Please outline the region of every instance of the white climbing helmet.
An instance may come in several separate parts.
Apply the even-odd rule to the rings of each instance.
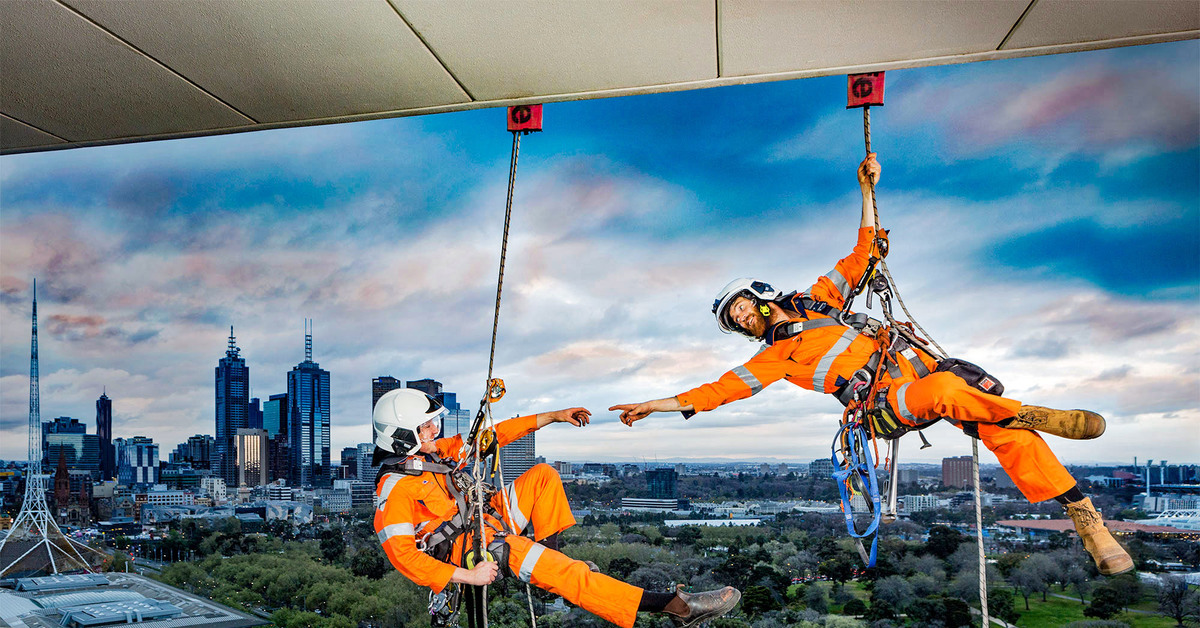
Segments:
[[[428,421],[441,419],[448,413],[447,409],[432,397],[419,390],[402,388],[390,391],[381,396],[375,406],[373,414],[373,424],[374,442],[377,447],[401,456],[413,455],[419,451],[421,442],[416,428]]]
[[[773,301],[780,296],[779,292],[768,283],[751,278],[739,278],[730,282],[719,291],[713,303],[712,312],[717,320],[718,326],[723,333],[731,333],[736,332],[754,338],[733,321],[728,312],[730,305],[739,295],[754,299],[761,303]]]

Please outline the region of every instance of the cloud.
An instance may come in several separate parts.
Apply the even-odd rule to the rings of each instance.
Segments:
[[[286,390],[285,373],[303,358],[303,318],[315,319],[314,358],[332,373],[333,449],[367,441],[371,377],[436,378],[474,410],[487,372],[507,172],[507,146],[484,112],[2,158],[0,233],[0,457],[22,457],[28,397],[29,281],[39,279],[44,415],[91,419],[101,390],[114,399],[118,435],[150,434],[167,450],[193,433],[213,431],[212,377],[232,325],[251,370],[251,394],[261,398]],[[840,405],[781,381],[755,397],[691,418],[661,414],[628,429],[606,407],[672,395],[713,379],[753,355],[756,345],[717,333],[709,309],[713,293],[734,276],[757,276],[787,288],[805,288],[851,248],[860,211],[852,170],[861,148],[860,119],[825,92],[835,81],[824,79],[652,98],[563,104],[557,128],[524,144],[510,233],[494,368],[511,392],[496,408],[499,417],[583,404],[597,413],[587,431],[552,428],[538,435],[538,452],[552,459],[772,458],[803,462],[827,456]],[[1188,121],[1131,121],[1106,139],[1057,115],[1053,81],[1069,55],[1024,65],[983,64],[897,73],[898,95],[879,114],[874,140],[886,156],[879,211],[894,240],[888,263],[908,307],[952,354],[979,363],[1004,381],[1011,397],[1036,404],[1095,408],[1110,416],[1110,437],[1086,444],[1053,443],[1064,460],[1122,459],[1134,443],[1152,444],[1133,429],[1194,428],[1200,413],[1200,308],[1194,298],[1197,227],[1192,171],[1183,166],[1157,178],[1137,169],[1180,147],[1160,137]],[[957,88],[957,79],[979,74],[1016,86],[1012,103],[981,104],[987,94]],[[968,440],[948,425],[933,428],[934,449],[911,453],[911,461],[963,454]],[[1069,117],[1089,123],[1129,107],[1128,82],[1117,89]],[[740,105],[757,124],[731,130],[723,114]],[[651,112],[619,133],[594,122]],[[1154,106],[1149,116],[1187,117],[1190,107]],[[984,106],[1001,107],[995,120],[975,120]],[[1104,63],[1127,72],[1132,62],[1106,56]],[[1096,155],[1078,148],[1095,140]]]

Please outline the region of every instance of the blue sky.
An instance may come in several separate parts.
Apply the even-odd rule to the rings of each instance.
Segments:
[[[0,458],[23,458],[27,415],[29,282],[39,278],[43,420],[66,414],[91,423],[102,387],[113,397],[116,435],[149,435],[168,451],[192,433],[213,433],[213,371],[232,324],[250,368],[254,396],[284,392],[286,371],[303,358],[303,318],[315,318],[314,359],[332,372],[334,449],[368,440],[371,377],[436,378],[474,407],[486,370],[510,141],[499,109],[421,117],[0,157]],[[1033,404],[1092,408],[1110,417],[1109,433],[1099,441],[1050,443],[1067,462],[1200,458],[1200,46],[1193,41],[1083,53],[888,72],[886,106],[872,111],[873,143],[885,170],[878,194],[882,221],[892,232],[891,266],[910,309],[950,353],[980,363],[1006,383],[1009,395]],[[833,400],[780,382],[755,398],[685,421],[659,414],[631,429],[619,424],[607,406],[674,394],[710,380],[753,355],[756,346],[718,332],[708,310],[715,291],[735,276],[758,276],[782,287],[806,287],[852,247],[859,212],[854,170],[863,153],[861,113],[844,109],[845,77],[826,78],[546,105],[545,132],[523,140],[496,365],[512,392],[495,409],[500,417],[578,404],[592,408],[598,420],[584,432],[556,425],[539,435],[538,452],[552,460],[761,459],[803,463],[827,454],[840,408]],[[929,461],[970,451],[968,439],[940,424],[927,433],[936,446],[908,459]]]

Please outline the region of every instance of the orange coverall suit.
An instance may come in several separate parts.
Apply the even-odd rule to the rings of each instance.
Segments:
[[[633,626],[643,590],[602,574],[592,572],[587,565],[520,535],[531,530],[535,540],[541,540],[575,524],[558,473],[549,465],[539,464],[517,478],[492,500],[491,505],[501,517],[508,519],[510,506],[515,533],[504,537],[509,546],[509,570],[522,580],[561,596],[588,611],[613,623],[628,628]],[[394,567],[415,583],[440,592],[450,581],[456,565],[440,561],[417,549],[417,540],[433,532],[440,524],[453,518],[459,509],[446,487],[447,476],[427,471],[418,476],[395,473],[383,474],[378,483],[374,527],[385,551]],[[509,419],[496,425],[497,444],[501,447],[536,430],[536,416]],[[436,440],[438,456],[451,465],[471,454],[461,435]],[[455,539],[451,560],[460,561],[462,544],[471,538],[468,532]],[[493,540],[494,531],[485,525],[486,544]]]
[[[962,422],[975,422],[980,437],[1027,499],[1036,503],[1062,494],[1077,484],[1037,433],[1023,429],[1005,429],[995,423],[1014,417],[1022,404],[1018,401],[984,393],[950,372],[933,372],[937,362],[925,352],[907,348],[896,362],[901,377],[883,371],[880,387],[888,387],[887,398],[903,423],[917,427],[943,417],[962,429]],[[862,368],[877,349],[875,340],[841,324],[810,328],[766,347],[749,361],[722,375],[720,379],[675,396],[681,405],[692,405],[696,412],[711,410],[729,402],[749,397],[782,378],[803,388],[834,394],[841,381],[849,380],[856,370]],[[875,229],[868,227],[859,229],[857,243],[850,255],[843,259],[804,294],[839,309],[866,269]],[[920,377],[909,359],[919,359],[931,373]],[[810,310],[805,313],[808,320],[830,317]]]

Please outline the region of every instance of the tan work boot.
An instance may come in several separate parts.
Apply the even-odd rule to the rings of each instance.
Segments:
[[[1059,410],[1036,406],[1022,405],[1016,417],[1002,422],[1001,426],[1008,428],[1020,428],[1040,431],[1069,439],[1084,440],[1097,438],[1104,433],[1106,426],[1104,418],[1099,414],[1085,410]]]
[[[1132,569],[1134,565],[1130,556],[1119,544],[1104,525],[1101,515],[1094,507],[1090,499],[1086,498],[1065,504],[1064,509],[1069,517],[1073,520],[1075,528],[1087,551],[1093,558],[1101,574],[1108,576],[1123,573]]]
[[[687,615],[680,615],[667,611],[675,625],[680,628],[689,628],[707,620],[722,616],[734,608],[740,599],[741,595],[737,589],[728,586],[721,589],[691,594],[684,592],[682,584],[677,587],[676,596],[687,606]]]

